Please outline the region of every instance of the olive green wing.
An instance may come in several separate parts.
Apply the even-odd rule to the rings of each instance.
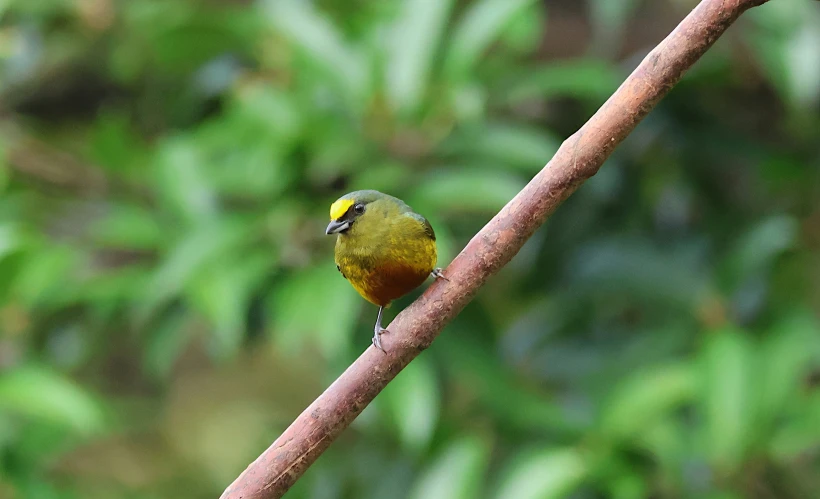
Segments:
[[[414,212],[411,212],[406,214],[419,222],[422,226],[426,235],[432,240],[434,241],[436,240],[436,236],[433,228],[429,221],[426,218],[419,214]]]

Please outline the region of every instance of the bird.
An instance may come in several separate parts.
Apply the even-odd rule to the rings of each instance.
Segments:
[[[379,307],[372,340],[373,345],[384,352],[381,341],[381,335],[388,331],[382,327],[383,312],[391,302],[417,288],[431,275],[436,278],[447,280],[441,268],[436,268],[437,258],[436,235],[429,221],[421,215],[415,212],[403,201],[393,196],[374,190],[359,190],[343,195],[330,205],[330,222],[326,229],[326,235],[337,235],[334,257],[337,269],[363,298]]]

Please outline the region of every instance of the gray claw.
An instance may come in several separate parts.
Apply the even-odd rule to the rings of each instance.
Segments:
[[[382,333],[389,332],[385,329],[381,328],[377,328],[374,332],[374,335],[372,339],[372,342],[375,347],[385,353],[386,352],[381,343],[380,337]]]
[[[444,279],[444,280],[449,282],[449,279],[443,274],[443,270],[440,268],[435,268],[431,273],[432,276],[436,278]]]

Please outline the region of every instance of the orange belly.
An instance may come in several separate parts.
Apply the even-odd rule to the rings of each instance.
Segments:
[[[427,270],[400,264],[387,264],[369,270],[357,269],[350,273],[348,279],[356,290],[367,300],[379,306],[386,306],[392,301],[408,293],[419,286],[425,281],[432,269]]]

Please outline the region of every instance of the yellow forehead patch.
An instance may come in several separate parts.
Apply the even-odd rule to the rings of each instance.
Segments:
[[[330,210],[330,220],[336,220],[341,218],[354,203],[355,201],[351,199],[339,199],[331,205]]]

